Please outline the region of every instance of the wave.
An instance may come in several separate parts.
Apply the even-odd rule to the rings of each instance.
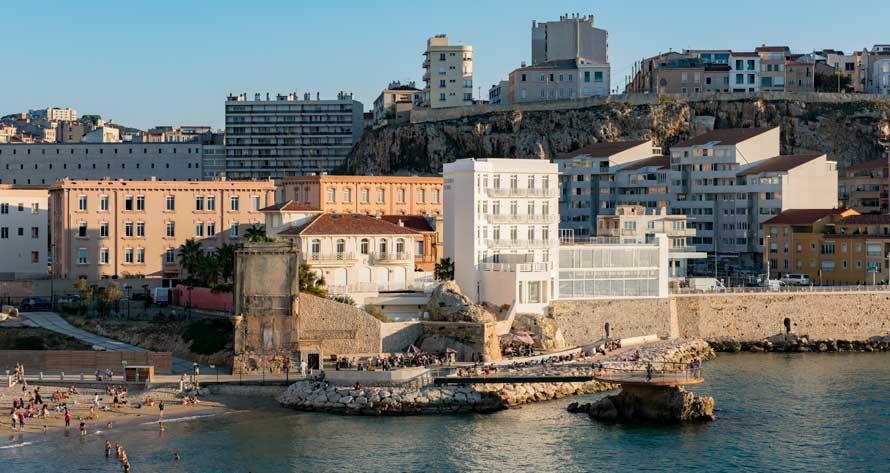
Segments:
[[[17,448],[26,446],[34,444],[36,442],[21,442],[23,443],[19,443],[8,445],[6,445],[0,446],[0,449],[6,449]]]
[[[163,421],[158,420],[146,422],[139,425],[148,425],[157,424],[161,422],[168,423],[173,423],[177,422],[193,420],[198,419],[209,417],[213,417],[219,415],[218,413],[208,413],[210,414],[205,414],[189,416],[164,419]]]

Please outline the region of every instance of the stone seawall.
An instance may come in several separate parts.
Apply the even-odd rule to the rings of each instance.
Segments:
[[[301,381],[290,386],[278,399],[282,405],[300,410],[363,415],[408,415],[468,412],[487,413],[522,404],[610,390],[617,386],[593,380],[584,382],[521,383],[478,384],[462,386],[412,388],[392,387],[366,387],[358,388],[319,384],[311,381]],[[660,342],[639,348],[641,358],[640,363],[652,362],[688,362],[694,359],[707,359],[713,356],[713,351],[705,341],[692,339]],[[594,372],[592,362],[597,361],[616,361],[627,353],[613,356],[597,357],[588,362],[553,365],[523,369],[507,370],[509,376],[592,376]]]
[[[590,300],[578,301],[564,300],[552,301],[550,309],[550,317],[554,319],[566,342],[570,346],[584,345],[605,337],[605,325],[609,324],[609,335],[615,338],[626,338],[656,334],[662,337],[669,337],[671,333],[671,304],[669,299],[614,299],[612,300]]]

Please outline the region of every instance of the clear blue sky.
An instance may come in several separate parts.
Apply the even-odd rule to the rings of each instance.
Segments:
[[[559,1],[448,1],[448,15],[440,2],[311,1],[103,1],[52,1],[19,1],[4,8],[0,20],[3,42],[0,72],[0,115],[46,106],[69,106],[142,129],[161,124],[206,124],[222,128],[225,96],[229,93],[279,92],[317,90],[329,98],[341,90],[352,91],[368,110],[377,94],[391,80],[420,80],[422,56],[427,36],[446,32],[452,41],[474,46],[475,85],[487,96],[487,88],[530,57],[531,20],[556,20],[563,13],[595,14],[597,26],[609,30],[613,84],[622,83],[634,60],[673,48],[727,48],[747,51],[763,43],[788,45],[795,51],[832,48],[848,51],[890,42],[890,1],[871,0],[846,3],[822,0],[790,0],[728,6],[727,2],[643,0]]]

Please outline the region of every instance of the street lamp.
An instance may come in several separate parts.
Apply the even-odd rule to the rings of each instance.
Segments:
[[[53,269],[54,259],[54,249],[56,245],[53,242],[50,247],[50,262],[49,271],[51,279],[50,278],[51,284],[50,294],[51,304],[51,310],[55,312],[54,297],[54,273]]]

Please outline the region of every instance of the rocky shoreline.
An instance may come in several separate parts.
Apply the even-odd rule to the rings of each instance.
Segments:
[[[757,341],[742,341],[730,338],[713,339],[706,341],[714,351],[730,353],[747,352],[806,352],[825,353],[848,352],[885,352],[890,351],[890,336],[878,336],[872,337],[867,340],[836,340],[832,339],[820,340],[810,340],[806,335],[802,336],[792,333],[780,334]]]
[[[644,387],[625,386],[620,393],[608,396],[593,403],[571,403],[566,410],[573,413],[586,413],[593,419],[608,422],[647,422],[670,423],[714,421],[714,397],[699,396],[679,386],[649,389]]]
[[[562,398],[568,396],[615,390],[615,385],[596,381],[578,382],[477,384],[466,386],[429,386],[421,388],[395,387],[365,387],[359,388],[319,384],[311,381],[301,381],[290,386],[278,399],[282,405],[299,410],[359,415],[406,415],[464,413],[488,413],[523,404]],[[688,362],[694,359],[708,359],[714,357],[714,352],[706,342],[696,339],[664,341],[640,347],[640,363],[653,362]],[[504,369],[497,376],[593,376],[593,362],[620,361],[627,353],[591,358],[586,361],[524,368]]]

